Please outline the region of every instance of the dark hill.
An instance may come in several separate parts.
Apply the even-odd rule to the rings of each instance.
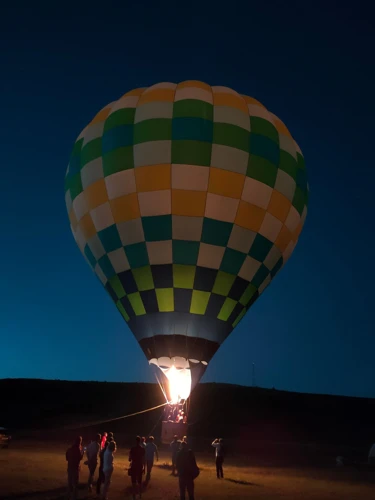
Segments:
[[[368,399],[295,393],[223,384],[207,383],[198,386],[191,396],[189,418],[191,435],[212,437],[223,435],[230,438],[239,438],[243,441],[342,444],[350,446],[367,446],[375,440],[375,399]],[[36,429],[61,429],[67,426],[76,427],[121,416],[158,405],[164,402],[159,386],[152,384],[92,382],[77,382],[23,379],[2,379],[0,383],[1,402],[0,411],[0,426],[6,426],[15,430]],[[161,415],[161,409],[124,420],[119,420],[103,425],[108,430],[125,434],[146,433],[155,427]],[[152,431],[157,435],[158,426]]]

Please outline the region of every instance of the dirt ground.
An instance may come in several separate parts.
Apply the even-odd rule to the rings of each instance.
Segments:
[[[275,499],[302,500],[373,500],[375,496],[375,473],[371,471],[343,468],[337,469],[333,466],[329,468],[314,469],[303,467],[297,469],[287,468],[259,467],[246,463],[241,459],[227,458],[224,470],[225,480],[217,480],[212,455],[197,454],[197,462],[202,471],[195,482],[195,499],[240,499],[267,500]],[[4,449],[0,450],[0,500],[24,499],[37,500],[54,500],[66,498],[66,467],[65,456],[66,446],[35,443],[18,443],[14,442],[9,450]],[[167,451],[161,451],[159,461],[155,465],[149,485],[144,490],[142,498],[146,500],[162,499],[167,500],[178,499],[178,478],[172,477],[169,466],[170,457]],[[109,496],[110,500],[131,498],[130,479],[126,474],[128,450],[119,449],[116,455],[115,468]],[[88,475],[88,468],[82,464],[81,477],[81,486],[78,496],[79,500],[96,498],[96,494],[88,494],[85,485]]]

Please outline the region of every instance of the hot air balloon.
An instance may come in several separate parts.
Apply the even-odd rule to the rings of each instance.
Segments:
[[[164,83],[133,90],[103,108],[84,129],[75,142],[65,179],[65,198],[73,235],[83,255],[111,297],[150,363],[162,371],[169,380],[169,397],[174,401],[186,398],[202,376],[215,353],[290,257],[300,235],[307,214],[308,188],[304,159],[300,149],[283,122],[256,100],[223,86],[212,86],[196,81],[186,81],[178,84]]]

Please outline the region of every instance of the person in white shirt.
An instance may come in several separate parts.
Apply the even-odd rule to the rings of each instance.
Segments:
[[[375,442],[370,449],[368,457],[368,463],[374,465],[375,465]]]
[[[154,442],[154,437],[150,436],[147,441],[148,441],[145,448],[145,458],[147,470],[146,478],[146,482],[150,480],[151,472],[154,462],[154,457],[156,454],[156,458],[157,462],[159,458],[158,455],[158,449]]]
[[[212,444],[212,445],[215,449],[215,459],[217,475],[217,478],[223,478],[223,472],[224,452],[224,446],[223,439],[215,439]]]
[[[96,439],[92,441],[87,447],[86,451],[87,457],[87,464],[89,469],[88,488],[91,493],[92,487],[95,471],[97,467],[99,453],[101,449],[101,435],[97,433]]]
[[[103,471],[105,479],[104,481],[103,496],[104,499],[107,500],[108,496],[108,493],[114,468],[114,454],[117,450],[115,441],[111,441],[108,445],[104,453],[103,466]]]

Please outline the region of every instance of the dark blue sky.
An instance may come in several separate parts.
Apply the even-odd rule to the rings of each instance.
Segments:
[[[106,7],[110,4],[90,2],[59,10],[54,6],[3,8],[0,34],[2,147],[1,168],[1,275],[0,304],[1,352],[0,377],[27,377],[119,381],[144,381],[153,380],[144,355],[104,289],[84,261],[70,232],[64,201],[64,177],[72,146],[80,131],[100,108],[133,88],[163,81],[202,80],[212,85],[224,85],[256,98],[286,123],[304,153],[310,181],[309,213],[301,238],[290,261],[215,356],[203,380],[251,385],[251,362],[256,363],[256,381],[259,386],[290,390],[375,397],[374,270],[375,231],[374,218],[375,165],[372,157],[375,115],[373,53],[375,34],[372,23],[373,15],[363,3],[321,2],[232,2],[221,8],[219,4],[162,2],[163,7]]]

